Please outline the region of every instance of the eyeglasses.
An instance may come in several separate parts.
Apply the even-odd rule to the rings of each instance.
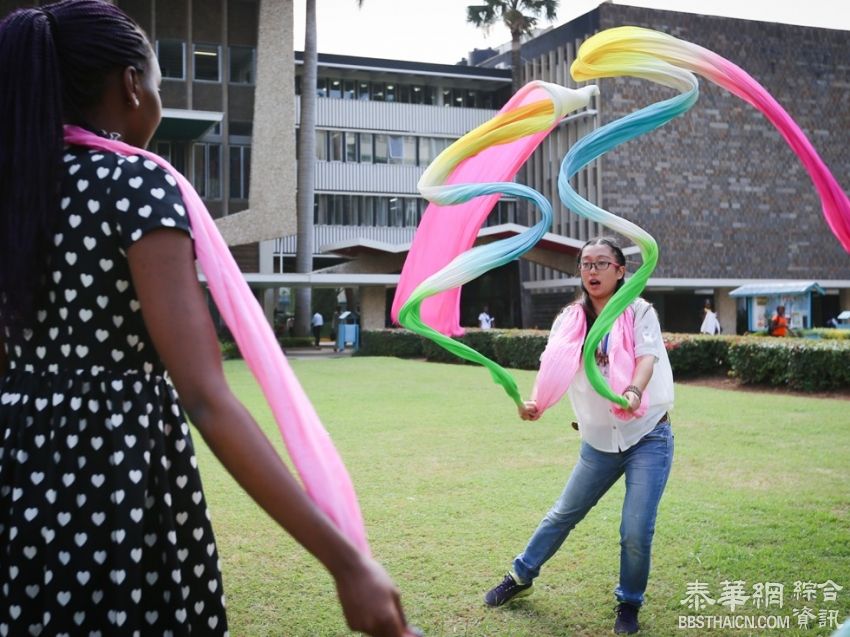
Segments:
[[[579,269],[583,271],[589,271],[595,268],[599,272],[607,270],[613,263],[609,261],[600,260],[596,262],[580,262],[578,265]]]

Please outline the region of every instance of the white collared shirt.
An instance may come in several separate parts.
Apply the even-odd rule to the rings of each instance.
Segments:
[[[645,391],[649,404],[644,417],[624,421],[613,415],[611,403],[599,395],[591,386],[581,365],[567,391],[579,424],[579,430],[583,440],[599,451],[608,452],[624,451],[636,444],[641,438],[654,428],[663,415],[673,409],[674,397],[673,378],[668,356],[664,344],[657,314],[651,304],[639,298],[630,305],[635,315],[634,329],[635,358],[651,354],[656,358],[652,376]],[[602,368],[603,375],[608,379],[607,368]]]

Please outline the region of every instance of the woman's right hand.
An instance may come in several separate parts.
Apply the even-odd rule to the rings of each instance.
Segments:
[[[536,401],[532,400],[524,401],[522,405],[518,407],[518,414],[521,419],[527,421],[537,421],[540,417],[540,413]]]
[[[335,576],[337,591],[347,623],[351,630],[365,633],[374,637],[412,637],[416,634],[408,628],[402,607],[399,592],[382,566],[370,557],[362,556],[355,568],[347,568]]]

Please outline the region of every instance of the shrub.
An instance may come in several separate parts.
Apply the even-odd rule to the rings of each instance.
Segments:
[[[223,360],[237,359],[241,358],[241,354],[236,343],[230,340],[221,340],[219,342],[221,354]]]
[[[495,341],[495,360],[503,367],[533,370],[539,368],[539,359],[545,349],[548,338],[548,332],[528,330],[524,331],[517,331],[511,334],[506,333]]]
[[[719,336],[671,333],[664,335],[664,340],[674,377],[681,378],[690,378],[727,372],[729,368],[728,351],[729,345],[737,338],[730,336]]]
[[[402,358],[418,358],[423,356],[423,339],[416,334],[404,329],[385,329],[383,330],[365,330],[360,332],[360,350],[355,354],[363,356],[392,356]]]
[[[786,385],[791,388],[803,391],[819,391],[850,387],[850,342],[838,340],[778,339],[748,339],[732,344],[729,351],[729,357],[736,376],[744,383],[762,383],[772,385]]]
[[[277,340],[282,348],[299,348],[312,347],[314,343],[314,339],[308,336],[298,337],[279,336]]]

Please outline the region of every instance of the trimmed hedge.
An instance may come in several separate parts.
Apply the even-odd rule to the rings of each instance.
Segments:
[[[850,341],[791,338],[777,339],[772,337],[681,334],[668,333],[663,336],[675,378],[686,378],[722,374],[736,377],[744,383],[784,386],[803,391],[818,391],[850,388]],[[472,347],[507,368],[536,370],[548,338],[548,332],[536,330],[470,330],[458,340]],[[404,358],[424,358],[433,362],[466,363],[429,340],[403,329],[368,330],[361,333],[361,349],[357,354],[363,356],[394,356]]]
[[[793,389],[804,391],[817,391],[841,389],[850,387],[850,342],[843,340],[814,341],[806,339],[742,339],[729,347],[729,358],[734,375],[746,383],[760,383],[772,385],[786,385]]]

